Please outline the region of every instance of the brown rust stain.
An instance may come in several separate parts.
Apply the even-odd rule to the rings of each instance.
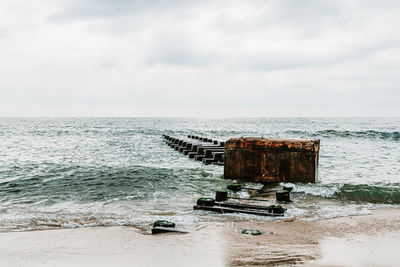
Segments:
[[[317,170],[320,140],[300,140],[255,138],[251,137],[249,138],[235,138],[227,141],[225,147],[225,162],[224,177],[228,179],[235,179],[256,182],[315,182],[317,177]]]
[[[318,151],[319,147],[319,140],[305,140],[283,139],[277,139],[255,138],[232,138],[226,144],[227,149],[256,149],[254,150],[260,149],[264,150],[265,149],[271,149],[276,150],[274,149],[291,150],[303,150]]]

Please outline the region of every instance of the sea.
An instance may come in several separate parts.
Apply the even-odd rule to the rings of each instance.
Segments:
[[[172,221],[182,227],[204,223],[248,220],[263,221],[283,219],[244,214],[218,214],[207,211],[192,210],[199,197],[214,197],[216,190],[226,189],[227,185],[234,181],[223,178],[223,166],[205,165],[189,158],[167,146],[162,136],[167,135],[183,139],[190,135],[202,136],[223,141],[239,137],[259,137],[309,139],[320,139],[321,143],[319,162],[318,184],[280,184],[294,187],[291,196],[293,203],[283,205],[287,210],[284,218],[294,218],[298,220],[318,220],[337,217],[364,215],[379,207],[400,207],[400,118],[234,118],[216,119],[194,118],[0,118],[0,232],[100,226],[119,226],[148,227],[156,220],[162,219]],[[258,189],[263,185],[255,183],[246,183],[244,187]],[[243,198],[250,197],[249,192],[244,190],[238,195]]]

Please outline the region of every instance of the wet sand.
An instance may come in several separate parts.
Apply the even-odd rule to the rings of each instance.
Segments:
[[[229,235],[229,243],[231,247],[228,260],[228,266],[253,266],[286,265],[290,264],[312,266],[382,266],[382,262],[387,266],[400,266],[400,258],[396,254],[400,245],[400,209],[378,209],[372,211],[372,215],[355,216],[321,220],[308,222],[292,220],[270,223],[255,223],[251,222],[234,224],[236,232],[242,228],[259,229],[265,231],[262,236]]]
[[[280,265],[285,266],[290,264],[312,266],[400,266],[400,257],[396,254],[400,245],[400,208],[374,209],[371,215],[359,216],[312,221],[287,220],[276,222],[255,222],[249,221],[218,223],[208,223],[184,228],[191,231],[187,234],[173,234],[147,235],[147,229],[139,229],[132,227],[100,227],[21,232],[0,233],[0,266],[199,266],[257,266]],[[244,235],[240,232],[245,228],[263,230],[264,234],[258,236]]]

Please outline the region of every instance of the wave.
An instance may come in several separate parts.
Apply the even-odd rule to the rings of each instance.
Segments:
[[[27,177],[12,180],[0,181],[0,201],[10,201],[15,204],[22,203],[26,204],[27,202],[51,205],[57,203],[71,200],[84,202],[101,201],[108,201],[119,198],[132,197],[136,199],[148,200],[157,199],[156,192],[161,192],[165,198],[172,198],[176,196],[190,196],[203,194],[217,185],[225,182],[212,172],[199,168],[190,169],[188,168],[169,168],[138,166],[122,167],[101,167],[97,168],[76,166],[72,167],[54,166],[46,172],[41,174],[32,174],[26,173]]]
[[[388,204],[400,204],[400,185],[398,184],[379,185],[357,184],[345,184],[341,185],[337,184],[323,185],[312,185],[295,185],[295,189],[294,192],[299,193],[303,193],[307,195],[311,195],[325,198],[329,198],[336,199],[344,201],[351,201],[359,203]]]
[[[292,130],[284,132],[293,135],[298,135],[321,138],[322,137],[329,138],[333,137],[348,138],[359,138],[374,139],[378,139],[398,141],[400,140],[400,131],[394,131],[393,132],[387,131],[377,131],[375,130],[357,131],[337,130],[329,129],[325,129],[327,130],[322,130],[314,132],[304,131]]]
[[[356,185],[346,184],[341,187],[339,191],[335,193],[334,197],[340,199],[353,201],[358,202],[378,203],[387,204],[400,204],[400,187],[383,186],[363,185]]]

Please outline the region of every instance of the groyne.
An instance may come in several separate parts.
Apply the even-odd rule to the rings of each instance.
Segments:
[[[317,182],[320,144],[320,140],[306,140],[284,139],[260,138],[233,138],[223,142],[202,136],[188,135],[186,139],[181,139],[164,135],[165,142],[172,148],[189,157],[205,164],[224,165],[224,178],[229,179],[243,181],[267,183],[272,182],[290,182],[313,183]]]
[[[166,135],[162,135],[167,145],[173,149],[191,158],[201,162],[206,165],[212,164],[215,165],[224,165],[225,151],[225,142],[220,141],[204,137],[193,135],[187,135],[187,138],[183,139],[173,137]]]

